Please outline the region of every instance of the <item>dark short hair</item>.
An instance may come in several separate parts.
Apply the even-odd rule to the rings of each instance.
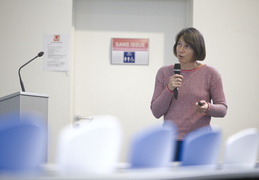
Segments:
[[[177,56],[177,54],[176,50],[177,44],[181,36],[184,40],[188,45],[190,45],[193,50],[194,50],[194,54],[195,60],[197,60],[201,61],[205,59],[206,55],[206,51],[205,42],[202,34],[196,29],[192,27],[190,28],[186,28],[182,30],[176,35],[175,42],[173,49],[174,55]]]

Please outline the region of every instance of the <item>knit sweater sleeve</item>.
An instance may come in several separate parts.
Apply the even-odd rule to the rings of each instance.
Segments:
[[[164,69],[162,66],[157,73],[155,83],[155,87],[151,103],[151,110],[153,114],[156,118],[159,118],[166,114],[170,106],[171,102],[173,98],[173,92],[170,91],[167,87],[167,85],[164,80]]]
[[[209,103],[209,109],[207,110],[207,114],[213,117],[223,117],[226,115],[227,111],[227,104],[225,98],[224,92],[223,89],[223,85],[221,76],[218,72],[214,72],[214,75],[211,77],[215,79],[211,81],[213,83],[211,84],[210,85],[210,89],[209,89],[212,100],[212,103]]]

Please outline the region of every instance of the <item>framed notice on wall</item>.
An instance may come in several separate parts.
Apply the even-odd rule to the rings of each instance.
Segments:
[[[149,39],[142,39],[124,38],[112,38],[112,54],[112,58],[111,63],[114,64],[135,65],[148,65],[149,61]]]

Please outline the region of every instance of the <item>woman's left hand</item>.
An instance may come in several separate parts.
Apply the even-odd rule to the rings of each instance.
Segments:
[[[205,100],[201,100],[201,101],[195,103],[196,107],[198,112],[203,113],[205,113],[206,112],[208,108],[208,104]]]

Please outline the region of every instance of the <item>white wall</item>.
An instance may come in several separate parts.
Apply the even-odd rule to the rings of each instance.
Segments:
[[[245,128],[254,127],[259,128],[259,95],[258,91],[259,87],[259,75],[258,71],[259,65],[259,55],[258,46],[259,38],[258,34],[259,30],[259,20],[258,22],[259,13],[258,9],[259,5],[259,1],[255,0],[193,0],[193,25],[201,31],[205,38],[207,50],[207,57],[205,62],[216,67],[221,72],[223,79],[227,102],[229,107],[227,116],[223,119],[214,119],[213,124],[219,125],[223,130],[224,140],[232,134]]]
[[[1,83],[0,94],[1,97],[21,90],[18,78],[18,71],[19,67],[37,55],[41,51],[43,50],[43,37],[44,33],[71,33],[72,23],[72,0],[11,0],[1,0],[0,5],[0,85]],[[57,72],[49,72],[43,70],[43,58],[39,58],[32,62],[22,69],[22,75],[26,91],[31,92],[49,95],[49,118],[48,122],[50,135],[50,141],[49,145],[50,151],[50,159],[53,159],[56,143],[56,137],[61,127],[62,127],[70,122],[71,110],[71,101],[72,71],[68,72],[68,74]]]

